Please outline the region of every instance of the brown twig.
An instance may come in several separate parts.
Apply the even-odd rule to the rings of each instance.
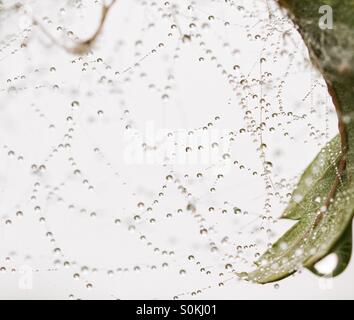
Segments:
[[[110,10],[114,4],[115,4],[116,0],[112,0],[110,4],[106,5],[104,4],[102,8],[100,22],[98,27],[94,33],[91,37],[84,41],[80,42],[73,47],[68,50],[70,52],[76,54],[82,54],[86,52],[91,48],[98,38],[102,31],[107,17]]]
[[[345,172],[347,162],[348,142],[348,137],[345,122],[343,121],[342,110],[341,106],[338,99],[335,89],[331,83],[326,80],[328,91],[332,98],[333,104],[334,104],[338,119],[338,125],[341,141],[341,155],[338,164],[338,171],[336,177],[328,194],[324,203],[325,208],[328,208],[337,191],[340,184],[342,178]],[[322,211],[317,217],[314,225],[315,227],[319,224],[323,217],[324,213]]]
[[[113,5],[115,4],[116,0],[111,0],[110,4],[103,4],[101,12],[100,22],[96,30],[91,37],[86,40],[78,42],[73,46],[69,46],[59,41],[49,32],[47,30],[35,17],[31,17],[33,25],[37,26],[54,44],[62,48],[66,51],[72,54],[82,55],[89,51],[97,40],[102,31],[107,18],[109,12]],[[6,10],[14,10],[19,11],[24,5],[18,3]]]

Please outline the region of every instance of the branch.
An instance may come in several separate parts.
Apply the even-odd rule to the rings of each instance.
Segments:
[[[67,46],[66,44],[62,43],[57,39],[49,32],[47,30],[35,17],[31,17],[33,25],[37,26],[42,32],[44,34],[52,41],[52,43],[62,48],[69,53],[74,54],[81,55],[87,53],[93,46],[99,37],[102,32],[105,23],[109,12],[113,6],[116,2],[116,0],[112,0],[109,4],[103,4],[101,12],[100,22],[96,30],[91,37],[86,40],[78,42],[73,46]],[[7,11],[18,11],[24,6],[20,3],[18,3],[13,6],[8,8]]]

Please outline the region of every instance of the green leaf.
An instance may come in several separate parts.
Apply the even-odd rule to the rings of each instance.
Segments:
[[[351,223],[354,211],[354,103],[354,0],[278,0],[281,6],[287,10],[290,17],[297,27],[308,49],[311,60],[322,74],[326,82],[338,116],[340,138],[336,137],[323,148],[319,154],[304,172],[282,217],[299,221],[276,242],[255,263],[256,269],[249,273],[238,274],[248,280],[260,283],[266,283],[280,280],[303,268],[307,268],[319,275],[326,276],[318,272],[314,266],[319,261],[329,254],[334,253],[338,256],[338,263],[331,276],[335,276],[344,271],[350,260],[352,245],[352,230]],[[333,13],[334,28],[324,30],[319,27],[319,9],[324,5],[330,5]]]
[[[343,235],[334,249],[330,254],[335,254],[338,260],[336,266],[333,271],[329,274],[325,274],[320,272],[316,269],[316,265],[307,268],[317,275],[323,277],[335,277],[342,273],[346,268],[350,262],[352,250],[352,226],[350,223]]]
[[[288,276],[304,267],[313,268],[314,264],[333,251],[341,253],[340,258],[344,261],[349,261],[350,258],[344,258],[348,255],[347,244],[344,247],[342,237],[351,222],[353,214],[354,192],[354,187],[347,179],[339,189],[336,196],[327,211],[323,212],[315,210],[311,211],[303,210],[301,220],[298,222],[288,231],[266,252],[262,256],[256,263],[257,267],[254,271],[245,275],[246,279],[259,283],[266,283],[276,281]],[[311,196],[315,196],[322,195],[322,199],[326,194],[327,187],[322,188],[322,185],[326,185],[326,181],[321,183],[317,183],[315,189],[310,191]],[[327,182],[331,180],[327,178]]]
[[[282,218],[297,220],[300,220],[302,214],[310,209],[313,203],[310,191],[326,174],[330,170],[334,163],[338,161],[341,153],[340,138],[338,134],[323,148],[312,162],[303,173],[292,196],[288,206],[283,213]]]

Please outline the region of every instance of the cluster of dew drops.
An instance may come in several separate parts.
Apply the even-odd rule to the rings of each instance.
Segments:
[[[163,272],[170,270],[177,277],[186,277],[194,269],[204,276],[204,286],[194,285],[192,277],[189,281],[195,288],[175,292],[173,298],[199,296],[213,288],[220,288],[239,280],[235,273],[252,268],[252,264],[275,239],[273,229],[278,220],[273,211],[275,204],[285,207],[298,176],[286,179],[274,169],[277,165],[269,155],[274,135],[278,134],[290,144],[304,138],[295,135],[292,128],[302,125],[307,133],[305,142],[320,146],[329,138],[330,109],[325,98],[319,100],[316,90],[322,90],[323,83],[314,75],[312,85],[301,99],[307,106],[307,113],[299,113],[286,103],[283,92],[292,73],[309,68],[307,60],[298,52],[293,27],[272,1],[213,0],[207,1],[175,1],[135,0],[132,8],[141,12],[131,19],[140,26],[141,34],[122,38],[129,30],[110,29],[113,24],[108,21],[98,42],[83,55],[74,55],[66,51],[62,44],[79,42],[80,37],[70,28],[67,17],[72,13],[79,27],[88,7],[93,8],[99,13],[102,1],[65,0],[66,5],[56,3],[50,10],[35,10],[42,5],[39,1],[23,1],[36,17],[37,24],[28,19],[23,29],[20,20],[26,18],[26,11],[9,9],[11,1],[2,0],[0,4],[0,71],[0,77],[0,118],[9,106],[15,108],[18,103],[31,114],[42,137],[47,137],[51,147],[45,156],[35,162],[31,154],[12,143],[10,133],[0,139],[1,169],[0,191],[6,190],[11,171],[27,172],[26,178],[15,182],[27,185],[26,192],[10,209],[2,195],[0,201],[0,230],[17,234],[24,218],[38,222],[49,247],[50,265],[37,267],[40,257],[32,256],[31,252],[12,251],[9,242],[0,254],[0,274],[18,274],[20,264],[32,265],[34,272],[53,278],[62,270],[85,288],[93,292],[99,284],[93,280],[99,274],[112,278],[138,273]],[[219,148],[226,140],[228,148],[220,154],[220,159],[215,163],[190,168],[184,172],[176,165],[174,151],[160,164],[163,175],[154,178],[162,184],[153,190],[150,199],[140,199],[133,182],[124,173],[124,167],[117,165],[105,148],[88,135],[90,153],[81,157],[76,142],[83,123],[100,123],[91,130],[97,133],[108,123],[112,123],[123,132],[132,132],[133,137],[138,131],[139,109],[154,108],[148,105],[132,106],[124,91],[139,82],[146,90],[143,94],[157,96],[159,103],[168,109],[174,101],[180,79],[175,76],[175,65],[186,53],[185,48],[193,51],[191,62],[200,68],[213,67],[229,92],[227,108],[240,112],[242,126],[237,125],[208,143],[196,144],[180,143],[176,138],[178,132],[172,128],[166,135],[165,143],[172,144],[181,152],[191,154]],[[123,263],[103,268],[98,261],[96,265],[89,265],[70,256],[57,238],[49,214],[53,203],[66,211],[100,223],[113,224],[118,232],[128,230],[127,243],[133,236],[158,258],[145,264],[127,265]],[[194,231],[207,249],[174,247],[174,243],[155,242],[144,225],[154,225],[157,231],[164,220],[172,221],[181,216],[188,217],[184,223],[193,223]],[[119,201],[111,214],[101,215],[99,209],[85,204],[85,199],[98,196],[96,183],[97,169],[84,164],[87,156],[106,168],[105,183],[131,194],[132,203],[119,207]],[[263,206],[259,213],[238,205],[237,191],[232,198],[223,195],[223,184],[229,173],[238,172],[263,184]],[[217,106],[210,120],[202,123],[197,119],[187,128],[188,136],[223,127],[224,116]],[[257,155],[255,162],[250,163],[238,157],[237,142],[247,136]],[[151,62],[169,65],[162,77],[166,80],[153,82],[155,69],[146,67]],[[247,45],[259,48],[258,56],[250,67],[241,65],[243,57],[248,55]],[[23,72],[10,77],[8,61],[15,63],[20,60],[24,62]],[[60,96],[61,119],[49,114],[54,111],[46,104]],[[47,178],[56,175],[58,165],[69,165],[71,174],[54,179],[56,183]],[[130,56],[127,62],[115,60],[115,53],[129,46]],[[90,99],[101,99],[101,105],[92,107],[86,119],[82,115]],[[143,142],[141,148],[143,152],[152,152],[164,147]],[[76,192],[71,180],[80,181],[81,194],[76,197],[67,196]],[[321,126],[308,120],[317,114],[322,106]],[[96,54],[108,42],[110,46],[110,55]],[[68,298],[85,298],[85,292],[69,292]],[[124,10],[123,1],[117,1],[110,11]],[[223,220],[232,225],[233,233],[223,231]],[[35,45],[40,49],[41,59],[33,59]],[[110,296],[118,299],[124,296],[120,288]],[[217,171],[225,163],[232,164],[229,171]],[[158,207],[164,201],[169,204],[167,211]],[[205,199],[210,197],[218,197],[214,205]],[[3,23],[14,24],[14,28],[3,29]],[[237,236],[247,236],[247,241],[237,241]],[[57,52],[57,61],[48,57]],[[21,118],[21,107],[16,112],[16,117]],[[188,105],[186,110],[203,106]],[[1,134],[7,130],[3,120]],[[142,175],[140,183],[149,185]],[[153,40],[146,44],[147,33]],[[178,195],[169,201],[169,193]],[[116,253],[106,244],[111,255]],[[66,71],[60,70],[66,64]],[[184,230],[179,230],[182,238]]]

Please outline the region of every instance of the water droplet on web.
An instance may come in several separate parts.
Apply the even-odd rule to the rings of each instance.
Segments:
[[[290,160],[304,145],[320,147],[329,140],[335,125],[323,80],[314,73],[298,44],[296,33],[288,32],[279,38],[278,30],[292,30],[293,25],[274,11],[271,19],[260,19],[267,10],[264,2],[249,2],[221,1],[217,3],[147,2],[142,0],[135,9],[150,13],[143,19],[139,34],[131,35],[133,19],[114,19],[107,24],[95,43],[76,55],[69,52],[72,45],[81,43],[82,28],[91,18],[91,9],[78,2],[72,7],[58,3],[47,10],[45,2],[31,3],[34,17],[38,8],[43,17],[38,21],[55,40],[47,39],[40,29],[29,37],[30,29],[11,33],[11,12],[8,18],[9,28],[2,29],[4,42],[0,50],[0,64],[3,76],[4,107],[0,111],[3,122],[1,135],[7,146],[2,150],[5,161],[0,177],[5,194],[18,189],[18,200],[4,215],[2,220],[8,232],[15,234],[31,220],[46,237],[38,245],[39,251],[51,244],[50,251],[34,259],[33,264],[42,265],[47,254],[54,256],[54,266],[71,272],[77,283],[63,282],[73,299],[85,298],[85,293],[75,292],[77,284],[100,294],[102,285],[108,291],[115,291],[114,286],[105,286],[104,281],[114,276],[126,278],[133,291],[139,290],[139,277],[155,277],[151,271],[169,268],[166,272],[177,270],[177,277],[193,267],[204,275],[220,275],[215,286],[226,284],[224,277],[240,269],[246,269],[262,256],[263,249],[270,248],[278,229],[278,211],[289,204],[302,202],[304,195],[300,190],[293,195],[294,186],[305,163]],[[206,281],[202,291],[195,288],[183,294],[171,291],[175,297],[195,296],[210,289]],[[327,212],[324,199],[313,194],[318,214]],[[90,266],[83,265],[79,258],[84,255],[83,243],[90,249]],[[260,265],[266,268],[279,268],[279,264],[262,258]],[[123,24],[127,32],[117,33],[110,31],[111,26]],[[301,83],[295,98],[288,94],[294,83]],[[314,168],[313,176],[305,180],[307,188],[312,185],[319,168]],[[294,258],[314,252],[305,250],[295,251]],[[45,279],[57,281],[56,277],[39,270]],[[153,118],[154,129],[150,131],[144,124]],[[351,121],[351,114],[344,114],[343,121],[348,125]],[[279,250],[288,250],[290,244],[280,242]],[[98,256],[103,252],[108,259],[103,263]],[[312,83],[298,81],[304,76]],[[20,65],[26,65],[26,69],[15,71]],[[119,13],[124,18],[125,8]],[[154,258],[145,260],[145,254]],[[172,278],[169,285],[175,286]]]

